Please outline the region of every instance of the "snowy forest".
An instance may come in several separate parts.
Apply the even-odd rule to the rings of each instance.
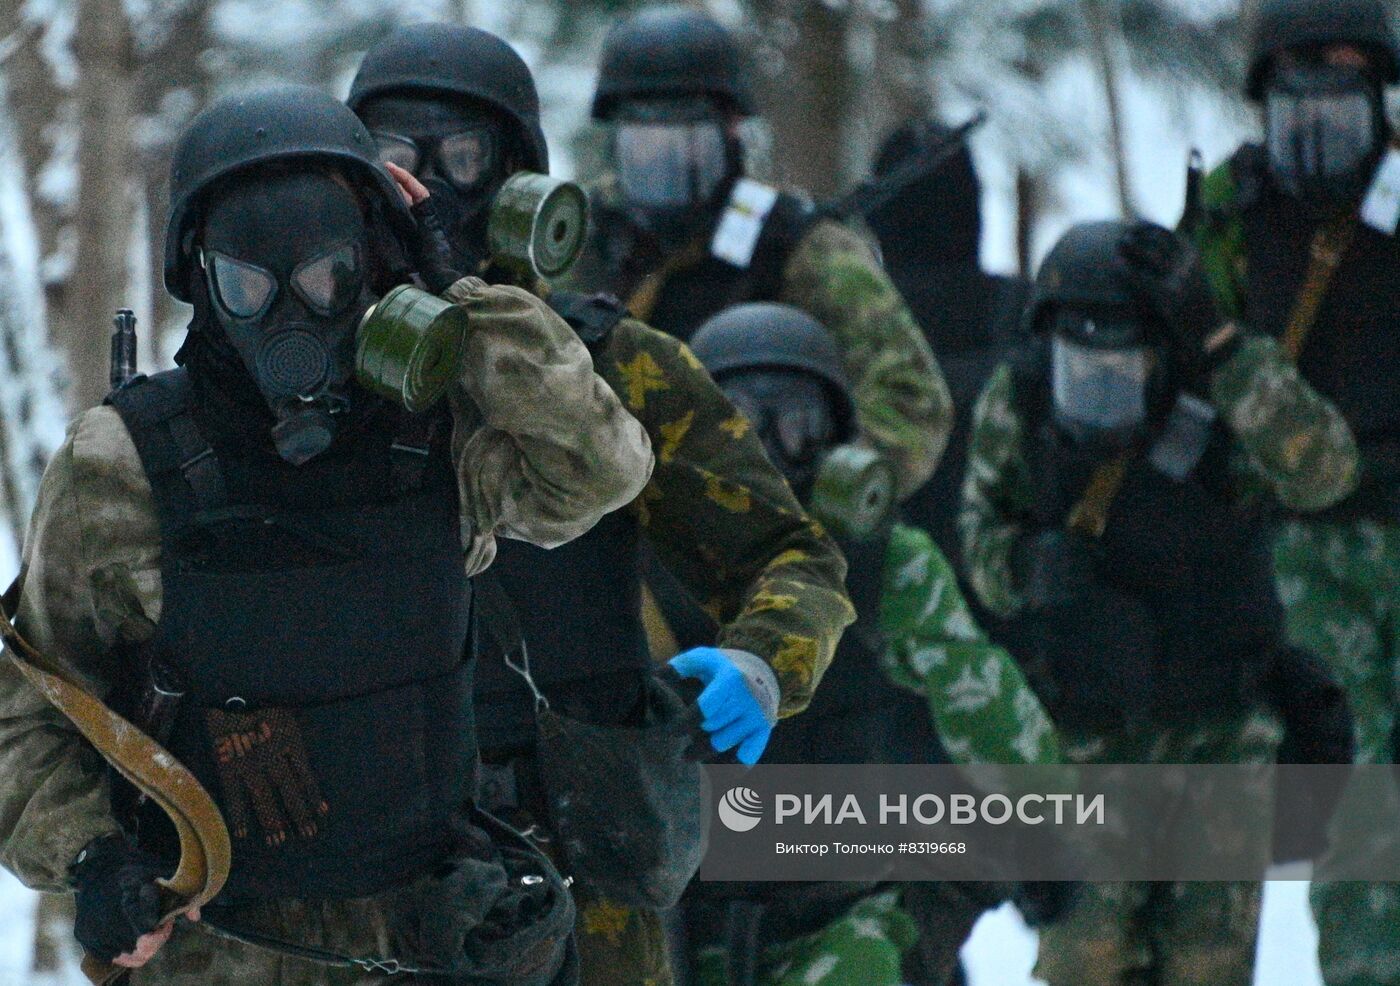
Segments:
[[[486,27],[512,42],[537,73],[557,175],[584,173],[599,162],[605,144],[587,114],[602,35],[617,17],[643,5],[629,0],[0,0],[0,579],[12,578],[42,469],[71,415],[100,401],[107,389],[111,315],[131,307],[139,320],[141,370],[168,366],[188,316],[164,291],[160,276],[169,152],[183,124],[217,94],[279,79],[312,82],[341,97],[363,51],[399,23],[442,19]],[[1231,0],[694,0],[740,34],[756,68],[766,106],[782,108],[747,126],[746,147],[758,175],[826,197],[848,189],[867,175],[875,148],[895,124],[929,115],[957,124],[983,109],[989,117],[972,142],[984,183],[985,263],[997,271],[1029,270],[1071,221],[1137,214],[1173,223],[1181,211],[1188,155],[1196,147],[1213,164],[1258,127],[1242,96],[1244,23],[1249,11]],[[80,982],[40,916],[36,900],[0,877],[0,984]],[[1287,926],[1272,939],[1286,946],[1273,967],[1303,955],[1309,933]],[[971,970],[979,986],[1028,981],[994,972]],[[1299,927],[1307,923],[1301,890],[1289,890]],[[1016,942],[991,951],[1017,953]]]

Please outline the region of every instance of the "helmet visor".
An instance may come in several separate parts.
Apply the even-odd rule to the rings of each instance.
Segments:
[[[1328,184],[1357,179],[1372,158],[1379,139],[1378,112],[1373,87],[1359,71],[1328,66],[1280,68],[1276,73],[1265,96],[1266,140],[1271,170],[1286,190],[1297,192],[1312,183]]]
[[[706,202],[712,197],[725,178],[728,168],[724,128],[718,121],[707,120],[696,122],[653,123],[645,122],[624,122],[617,125],[615,149],[622,192],[627,201],[645,207],[677,207]]]
[[[1107,432],[1133,428],[1146,420],[1146,393],[1153,362],[1152,352],[1145,345],[1118,349],[1089,347],[1057,334],[1052,340],[1052,385],[1055,410],[1061,419],[1090,430]]]

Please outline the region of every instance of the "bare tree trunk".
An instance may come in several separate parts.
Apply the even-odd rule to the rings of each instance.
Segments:
[[[819,197],[832,194],[847,184],[844,148],[853,90],[847,56],[847,31],[849,14],[820,3],[790,3],[783,0],[761,0],[753,5],[762,34],[777,40],[784,64],[767,82],[764,108],[774,134],[774,154],[781,182],[803,188]]]
[[[54,153],[57,133],[64,125],[66,110],[70,109],[69,94],[62,89],[41,49],[44,38],[44,27],[24,18],[21,0],[0,0],[0,35],[16,38],[19,42],[4,64],[8,90],[13,94],[23,94],[21,98],[11,98],[10,107],[31,215],[38,233],[41,255],[48,259],[61,251],[63,231],[69,219],[62,207],[39,194],[40,180]],[[49,338],[62,336],[68,313],[67,278],[60,277],[45,285]]]
[[[1041,210],[1042,189],[1040,180],[1023,168],[1018,168],[1015,182],[1016,204],[1016,250],[1019,272],[1024,277],[1032,277],[1034,270],[1033,248],[1035,231]]]
[[[121,0],[79,0],[74,50],[81,72],[78,87],[80,129],[76,267],[73,276],[75,321],[63,342],[74,378],[73,406],[76,411],[99,404],[108,389],[109,315],[126,304],[131,223],[133,51],[129,24]]]
[[[1114,54],[1114,45],[1121,33],[1116,26],[1116,21],[1105,0],[1084,0],[1084,9],[1091,33],[1092,46],[1103,86],[1109,118],[1111,146],[1121,216],[1127,218],[1136,214],[1128,170],[1126,145],[1117,66]]]

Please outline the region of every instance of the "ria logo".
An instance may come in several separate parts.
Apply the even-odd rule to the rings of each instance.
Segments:
[[[735,832],[746,832],[756,827],[762,819],[763,805],[760,795],[746,787],[734,787],[725,793],[718,804],[718,812],[720,819],[726,827]]]

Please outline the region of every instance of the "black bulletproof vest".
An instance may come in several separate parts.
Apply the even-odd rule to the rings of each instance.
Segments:
[[[1306,379],[1341,410],[1360,443],[1366,467],[1362,494],[1376,494],[1376,484],[1389,486],[1389,502],[1400,518],[1400,374],[1400,289],[1400,236],[1387,236],[1360,222],[1352,244],[1333,281],[1299,358],[1299,367]],[[1253,327],[1281,335],[1293,310],[1308,269],[1317,220],[1269,183],[1260,154],[1245,150],[1232,162],[1239,187],[1253,191],[1241,202],[1247,257],[1247,316]]]
[[[1157,624],[1160,651],[1154,663],[1153,705],[1157,715],[1175,721],[1224,708],[1235,709],[1252,698],[1281,629],[1282,614],[1275,590],[1269,533],[1261,518],[1233,507],[1228,480],[1229,433],[1219,424],[1213,442],[1193,474],[1180,483],[1159,472],[1140,454],[1130,461],[1124,481],[1108,512],[1098,576],[1105,586],[1141,603]],[[1017,392],[1030,440],[1030,469],[1037,490],[1036,525],[1060,528],[1091,479],[1098,462],[1082,458],[1061,437],[1049,420],[1048,367],[1041,361],[1039,376],[1017,375]]]
[[[783,269],[789,257],[816,218],[809,203],[791,194],[782,192],[764,224],[749,267],[743,269],[708,254],[698,263],[670,274],[647,321],[654,327],[686,342],[708,318],[731,306],[747,302],[776,300],[782,286]],[[640,283],[638,259],[615,244],[604,247],[603,252],[612,258],[606,277],[610,282],[608,290],[625,298]],[[608,217],[600,217],[597,235],[627,244],[634,242],[628,218],[613,209]]]
[[[224,894],[227,899],[364,896],[422,872],[450,849],[454,819],[475,798],[475,751],[471,698],[470,587],[463,568],[456,482],[447,446],[450,420],[424,441],[417,470],[396,472],[389,446],[421,431],[385,404],[377,405],[327,452],[301,467],[289,466],[269,450],[206,437],[215,427],[198,424],[186,371],[175,370],[130,384],[109,397],[133,438],[154,493],[161,531],[162,615],[142,657],[171,667],[188,688],[167,746],[214,795],[234,835],[233,869]],[[157,852],[174,855],[173,833],[153,809],[141,818],[141,841]]]
[[[609,514],[583,536],[550,551],[517,540],[501,540],[491,571],[511,602],[519,628],[503,635],[522,638],[530,659],[532,677],[559,714],[593,725],[626,725],[640,711],[651,661],[641,615],[640,528],[630,507]],[[536,735],[532,693],[522,677],[507,665],[498,633],[487,633],[475,689],[479,743],[487,760],[499,762],[533,747]],[[612,296],[554,291],[546,301],[577,333],[595,359],[603,358],[612,332],[627,313]]]
[[[645,633],[640,617],[639,526],[629,507],[606,515],[592,530],[570,543],[548,551],[519,541],[501,540],[492,570],[514,605],[528,650],[533,678],[558,712],[591,724],[622,725],[638,706],[650,661]],[[481,746],[489,760],[533,745],[535,732],[532,695],[527,685],[493,647],[483,652],[476,683],[477,718]]]

